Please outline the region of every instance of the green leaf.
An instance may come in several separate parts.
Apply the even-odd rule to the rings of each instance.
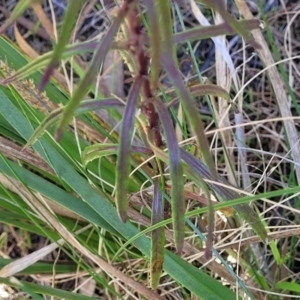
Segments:
[[[21,167],[17,164],[13,162],[5,161],[2,156],[0,159],[0,167],[1,173],[13,178],[20,179],[26,187],[40,193],[51,200],[63,206],[73,212],[88,220],[92,223],[96,224],[100,227],[104,228],[110,232],[117,234],[117,232],[104,220],[100,217],[98,213],[94,211],[91,207],[81,200],[73,196],[69,193],[54,184],[52,184],[48,181],[33,173]],[[15,176],[16,173],[18,177]]]
[[[118,154],[119,148],[120,147],[116,144],[111,144],[108,143],[104,144],[97,144],[89,146],[84,149],[82,153],[82,160],[84,165],[86,166],[89,162],[93,160],[98,159],[104,156]],[[153,153],[152,151],[146,148],[142,147],[135,146],[131,146],[131,150],[132,154],[134,153],[152,155]]]
[[[25,146],[24,145],[24,149],[29,147],[33,145],[46,131],[49,128],[57,122],[59,121],[59,119],[63,113],[65,107],[61,107],[49,113],[39,125],[32,135],[28,140]],[[83,113],[88,112],[92,110],[96,110],[108,108],[112,108],[120,105],[120,102],[118,100],[111,98],[107,99],[95,100],[86,100],[82,102],[75,112],[74,115],[79,115]]]
[[[35,144],[34,148],[45,160],[49,162],[59,177],[77,193],[82,199],[84,203],[89,205],[99,217],[103,218],[113,228],[126,239],[133,237],[139,232],[135,226],[128,221],[125,225],[119,218],[114,207],[95,190],[91,187],[89,183],[64,159],[47,143],[42,139],[40,142]],[[28,121],[12,104],[8,98],[0,91],[0,113],[2,117],[6,118],[13,128],[26,140],[32,135],[32,128]],[[206,282],[200,282],[197,277],[190,278],[187,282],[184,278],[188,278],[190,270],[187,270],[175,261],[168,251],[165,256],[164,270],[181,283],[188,289],[190,289],[199,297],[205,299],[201,291],[201,287],[205,288]],[[134,245],[140,249],[145,256],[150,257],[150,242],[146,237],[142,237],[134,241]],[[210,280],[214,280],[216,289],[221,289],[225,288],[220,283],[213,279]],[[195,268],[196,272],[202,272],[191,265],[190,267]],[[83,212],[75,210],[80,216]],[[89,216],[85,219],[89,220]],[[194,286],[198,286],[197,290]],[[180,274],[179,278],[177,274]]]
[[[220,283],[216,284],[215,280],[200,270],[194,267],[171,252],[167,251],[168,255],[165,259],[164,267],[165,271],[173,273],[176,270],[175,265],[180,266],[174,275],[176,281],[180,278],[182,283],[185,285],[189,283],[189,288],[191,292],[197,295],[202,299],[209,300],[228,300],[237,299],[235,293],[221,284]],[[171,258],[174,262],[173,264],[169,264]],[[185,272],[181,272],[182,269]]]
[[[39,90],[43,90],[45,86],[48,82],[55,68],[59,65],[59,61],[61,58],[66,46],[68,43],[77,21],[77,17],[82,6],[83,2],[82,0],[72,0],[68,2],[68,5],[59,34],[58,41],[54,48],[54,50],[50,61],[45,71],[41,82],[39,86]]]
[[[58,289],[39,284],[32,283],[25,281],[14,280],[13,278],[9,279],[0,277],[0,283],[13,287],[18,288],[25,291],[25,292],[36,293],[40,294],[47,295],[58,298],[59,299],[82,300],[95,300],[99,298],[90,297],[62,290],[63,289]],[[41,297],[37,298],[40,299],[44,299]]]
[[[111,26],[95,50],[94,55],[86,72],[84,76],[80,82],[70,101],[67,105],[65,109],[56,133],[56,138],[59,139],[61,138],[63,130],[67,125],[73,116],[77,108],[82,100],[86,95],[93,81],[96,77],[101,64],[103,62],[106,55],[109,49],[114,37],[118,30],[123,20],[127,14],[132,5],[132,4],[123,3],[123,5],[120,9],[118,15],[114,20]]]
[[[290,291],[298,293],[299,296],[300,292],[300,284],[293,282],[289,282],[283,281],[285,282],[280,282],[276,284],[276,288],[278,289]]]
[[[25,275],[42,274],[53,274],[53,270],[56,274],[61,274],[74,272],[78,271],[78,265],[74,263],[70,263],[66,264],[67,263],[59,264],[60,263],[53,265],[53,263],[51,262],[38,262],[33,265],[32,265],[18,273],[18,275],[22,275],[27,274]],[[16,260],[12,259],[6,259],[1,257],[0,260],[0,269]]]

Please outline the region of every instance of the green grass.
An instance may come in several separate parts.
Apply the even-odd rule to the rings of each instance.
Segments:
[[[259,23],[254,21],[237,21],[214,5],[230,24],[203,29],[194,22],[192,30],[187,27],[183,10],[167,1],[157,6],[151,1],[143,1],[148,12],[139,17],[136,10],[123,4],[99,44],[87,41],[76,46],[68,45],[71,35],[70,24],[76,20],[71,5],[63,24],[66,29],[59,37],[54,51],[30,62],[10,41],[0,37],[0,59],[8,65],[2,66],[1,75],[10,81],[9,87],[0,85],[0,204],[1,226],[0,247],[7,256],[0,259],[0,282],[35,299],[41,299],[47,295],[59,299],[100,299],[95,290],[116,299],[162,299],[167,294],[173,299],[260,299],[283,299],[284,295],[293,296],[299,292],[296,273],[290,281],[284,267],[296,268],[298,226],[288,227],[294,223],[286,214],[292,214],[295,219],[299,218],[299,189],[293,167],[300,162],[284,159],[290,148],[289,135],[282,129],[277,135],[275,122],[260,122],[265,111],[273,112],[264,99],[260,99],[255,88],[251,84],[241,93],[240,76],[246,82],[253,77],[247,73],[247,68],[259,68],[251,60],[235,75],[228,73],[231,80],[230,86],[205,86],[194,47],[195,36],[217,37],[221,34],[244,34],[249,29],[258,28]],[[130,72],[131,80],[124,113],[113,112],[117,98],[112,92],[109,97],[97,91],[96,76],[110,48],[117,49]],[[81,101],[88,95],[96,100],[89,103],[101,110],[104,102],[111,103],[111,116],[122,116],[121,130],[112,133],[103,119],[99,124]],[[55,80],[47,81],[53,66],[63,58],[80,79],[71,94]],[[56,117],[30,104],[31,97],[40,100],[44,99],[36,89],[27,85],[24,77],[32,79],[36,86],[44,85],[48,98],[65,106],[56,123],[46,126]],[[80,129],[70,123],[75,112],[84,111],[76,118],[104,136],[100,147],[96,149],[88,133],[82,135]],[[179,68],[180,64],[175,54],[182,46],[193,67],[191,73],[183,76]],[[271,46],[275,59],[279,61],[267,16],[261,6],[262,18],[265,22],[267,43]],[[71,55],[79,56],[89,51],[93,53],[92,63],[85,69],[71,59]],[[90,297],[75,289],[84,279],[89,279],[97,286]],[[279,64],[278,70],[285,86],[290,86],[284,66]],[[149,38],[141,48],[141,26],[148,28]],[[195,97],[209,111],[207,116],[199,115]],[[46,244],[38,247],[30,240],[34,233]],[[235,128],[234,114],[243,115],[242,126]],[[174,21],[181,25],[185,36],[173,32]],[[221,47],[215,39],[217,50],[228,60],[226,47]],[[293,107],[298,111],[292,88],[287,88]],[[76,282],[69,291],[64,291],[64,280]],[[265,81],[264,71],[258,81],[265,87],[274,83]],[[179,113],[176,105],[166,108],[178,98],[183,112]],[[8,69],[22,70],[11,78],[7,73]],[[18,258],[9,259],[18,246],[21,252]],[[129,196],[134,194],[140,203],[128,203]],[[206,204],[201,206],[196,200],[200,193]],[[35,275],[40,275],[49,285],[42,285]],[[128,45],[128,37],[136,38],[136,44]],[[141,145],[130,145],[134,135]],[[234,258],[237,267],[233,269],[229,257]],[[228,214],[224,221],[216,211]],[[216,69],[222,68],[222,61],[217,59]],[[56,250],[58,255],[57,259],[49,258]],[[196,8],[192,6],[192,13],[197,16]],[[30,139],[38,133],[38,141]],[[209,201],[217,199],[221,203],[215,204]],[[248,36],[250,45],[256,45]],[[216,131],[207,135],[207,129]],[[194,198],[188,197],[188,192],[193,193]],[[207,227],[207,233],[198,229]],[[143,167],[139,164],[150,159]],[[229,124],[232,128],[222,131]],[[228,110],[225,114],[221,104]],[[91,156],[85,161],[87,152]]]

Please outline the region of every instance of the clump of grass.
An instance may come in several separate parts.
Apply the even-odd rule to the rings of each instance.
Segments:
[[[108,294],[117,298],[127,295],[152,299],[162,298],[167,294],[171,297],[187,298],[195,295],[204,299],[233,299],[234,293],[213,277],[217,274],[226,280],[232,289],[237,281],[236,293],[258,300],[261,295],[252,291],[250,287],[259,286],[266,292],[277,289],[297,289],[297,284],[290,286],[289,282],[277,283],[258,243],[267,242],[278,266],[286,261],[273,239],[278,237],[279,233],[270,233],[267,241],[267,227],[258,214],[248,203],[259,199],[268,204],[271,197],[281,197],[298,193],[300,188],[290,185],[272,192],[265,190],[259,195],[253,193],[247,146],[253,123],[244,124],[243,88],[222,35],[240,35],[248,45],[257,47],[264,62],[266,46],[258,33],[260,22],[249,18],[249,12],[239,7],[247,20],[236,21],[219,1],[204,1],[215,13],[215,25],[204,27],[195,24],[189,29],[185,28],[182,9],[168,1],[144,1],[142,6],[136,0],[120,2],[110,13],[111,25],[98,41],[70,44],[73,29],[77,16],[83,8],[81,1],[70,2],[65,14],[54,50],[41,56],[25,65],[24,59],[12,45],[1,39],[3,52],[2,81],[1,96],[4,100],[0,112],[5,117],[1,121],[2,148],[1,165],[2,198],[1,211],[6,213],[3,223],[47,237],[52,243],[31,255],[26,253],[22,259],[7,264],[0,272],[1,282],[22,289],[36,298],[40,294],[73,299],[74,293],[64,293],[58,288],[41,288],[35,284],[11,281],[5,278],[27,271],[30,275],[40,271],[40,260],[47,254],[58,248],[67,254],[79,269],[75,274],[80,279],[88,277]],[[129,89],[126,96],[113,94],[103,79],[97,81],[98,74],[109,53],[123,62],[128,72]],[[203,79],[191,43],[205,38],[212,38],[216,46],[216,85],[213,78]],[[49,81],[52,75],[56,75],[56,67],[65,59],[80,78],[76,87],[68,92]],[[185,44],[193,66],[193,83],[183,79],[175,52]],[[209,126],[201,117],[196,101],[200,96],[209,108],[214,129],[207,133],[204,127]],[[208,22],[196,2],[191,1],[191,12],[195,22],[202,24]],[[92,52],[92,60],[83,71],[71,57]],[[103,113],[100,118],[93,112],[107,109],[121,126],[110,129]],[[239,263],[236,274],[217,249],[223,249]],[[223,161],[228,181],[217,173],[214,159]],[[287,130],[287,139],[293,146],[294,133],[290,122],[284,120]],[[28,6],[19,4],[3,29]],[[173,22],[178,19],[183,31],[174,33]],[[59,262],[53,265],[53,273],[64,272]],[[282,117],[288,117],[284,104],[280,104]],[[123,83],[121,77],[115,77],[112,86]],[[279,234],[290,236],[298,233],[290,230]],[[211,259],[213,253],[227,268]],[[246,286],[243,280],[250,276],[254,280]],[[29,76],[33,81],[30,85],[22,79]],[[47,96],[41,97],[38,90],[46,90]],[[297,161],[297,152],[291,147],[293,158]],[[213,156],[211,150],[214,144],[217,155]],[[110,284],[110,278],[118,278],[117,282]],[[275,69],[271,67],[272,74],[277,77]],[[175,288],[179,293],[168,293]],[[11,68],[18,69],[16,73],[11,72]],[[199,202],[206,205],[199,209]],[[230,126],[233,118],[236,126]],[[194,267],[201,265],[203,270]]]

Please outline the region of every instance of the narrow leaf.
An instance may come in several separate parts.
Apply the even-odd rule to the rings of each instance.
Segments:
[[[193,96],[201,96],[210,95],[228,100],[228,101],[231,99],[230,96],[226,90],[221,87],[217,85],[211,84],[204,84],[196,83],[198,84],[193,84],[188,86],[188,89],[192,97]],[[179,103],[180,99],[179,97],[176,97],[166,104],[167,107],[170,107]]]
[[[22,0],[24,1],[19,1],[10,15],[10,16],[0,28],[0,34],[3,34],[8,28],[10,26],[23,14],[25,10],[29,7],[32,0]]]
[[[265,228],[257,213],[247,204],[240,204],[232,206],[242,219],[246,221],[253,229],[260,238],[265,241],[267,237],[267,233]],[[212,178],[208,169],[202,162],[183,150],[181,150],[181,155],[183,160],[201,176],[205,179],[208,179],[212,181],[216,180],[216,182],[220,182],[226,186],[230,186],[231,185],[219,176],[215,179]],[[212,182],[208,182],[212,189],[215,191],[226,201],[239,198],[241,196],[231,189],[224,188],[224,187],[219,185]]]
[[[119,145],[115,144],[97,144],[86,147],[83,151],[82,154],[82,160],[85,167],[89,162],[93,160],[98,159],[103,156],[118,154]],[[151,155],[154,153],[149,149],[143,147],[133,146],[132,146],[131,152],[141,154]]]
[[[27,281],[13,280],[13,278],[9,279],[10,278],[0,278],[0,283],[9,286],[17,288],[28,292],[41,294],[44,295],[48,295],[54,297],[58,299],[82,300],[94,300],[98,299],[94,297],[90,297],[82,295],[60,289],[57,289],[52,287],[39,284],[32,283]],[[41,297],[37,298],[35,299],[44,299]]]
[[[160,58],[161,50],[160,33],[160,29],[157,11],[155,7],[155,5],[154,0],[146,0],[145,3],[149,20],[149,30],[150,42],[151,48],[150,46],[151,56],[151,80],[152,90],[156,90],[158,84],[158,80],[160,69]]]
[[[257,43],[254,39],[250,32],[245,27],[238,23],[236,19],[227,11],[223,1],[219,0],[209,1],[211,0],[201,0],[201,2],[205,4],[209,7],[216,11],[221,15],[225,22],[224,26],[228,28],[232,28],[235,32],[242,36],[245,41],[251,43],[253,47],[257,48],[261,48],[260,44]],[[193,10],[197,6],[194,0],[190,2]]]
[[[98,70],[106,55],[109,49],[114,37],[118,30],[124,18],[127,14],[132,6],[131,2],[128,4],[125,2],[119,11],[118,15],[113,22],[103,39],[96,50],[92,60],[83,78],[80,82],[71,100],[67,105],[65,109],[56,133],[56,139],[60,139],[62,135],[63,128],[68,124],[81,101],[88,91],[91,84],[95,78],[97,74]]]
[[[276,284],[276,288],[279,289],[290,291],[292,291],[298,293],[298,297],[300,294],[300,284],[296,282],[292,282],[282,281],[284,282],[280,282]]]
[[[25,78],[36,72],[40,71],[43,68],[49,64],[53,55],[53,50],[38,56],[35,60],[29,62],[9,77],[0,82],[4,85],[8,84],[16,80],[20,80]],[[84,42],[77,44],[71,45],[67,45],[64,52],[62,54],[61,59],[67,59],[75,55],[86,53],[94,52],[97,47],[99,47],[99,43],[102,41],[97,42],[93,42],[87,41],[89,42]],[[0,47],[7,46],[9,41],[7,41],[2,37],[0,37]],[[124,47],[118,46],[119,44],[112,41],[111,48],[124,50]]]
[[[33,134],[28,140],[26,144],[23,148],[24,149],[25,149],[33,145],[46,131],[49,128],[57,122],[59,121],[59,119],[63,113],[64,107],[62,107],[53,111],[49,114],[47,116],[39,125],[36,129]],[[79,115],[83,113],[89,112],[89,111],[116,107],[122,105],[120,101],[116,99],[112,98],[111,99],[93,100],[87,100],[82,102],[77,110],[76,110],[74,115]]]
[[[208,26],[197,26],[191,29],[188,29],[182,32],[177,33],[173,35],[173,43],[177,44],[178,43],[183,43],[187,41],[201,40],[222,35],[234,35],[237,33],[230,27],[226,26],[226,23],[216,25]],[[259,29],[261,23],[260,20],[253,19],[251,20],[244,20],[236,21],[238,26],[242,26],[250,30]]]
[[[165,252],[170,254],[165,258],[164,269],[165,271],[169,272],[173,270],[175,273],[176,280],[180,279],[185,284],[189,285],[191,292],[198,296],[199,299],[212,300],[226,300],[241,299],[238,297],[236,297],[235,293],[221,284],[217,285],[213,278],[208,275],[197,268],[193,268],[192,264],[190,264],[184,260],[181,259],[173,253],[167,251]],[[176,262],[178,267],[180,266],[187,273],[181,273],[178,268],[178,272],[174,268]],[[175,264],[172,267],[169,263],[170,258],[172,258]],[[197,279],[197,285],[192,285],[188,284],[189,283],[195,282],[195,279]]]
[[[116,204],[118,213],[122,221],[125,222],[127,218],[127,205],[128,207],[127,199],[128,185],[130,169],[130,165],[131,143],[132,139],[135,116],[135,112],[138,101],[138,97],[140,89],[141,84],[143,79],[139,75],[134,82],[128,97],[128,100],[125,109],[122,124],[120,135],[120,141],[118,153],[117,167],[116,182]]]
[[[51,60],[48,65],[45,71],[42,79],[39,86],[39,91],[42,91],[49,80],[55,68],[59,65],[59,61],[61,58],[66,46],[69,41],[77,20],[77,16],[79,12],[82,7],[83,1],[81,0],[76,1],[72,0],[69,1],[67,10],[65,15],[63,19],[63,23],[60,31],[58,41],[55,46],[53,54]]]
[[[159,283],[159,281],[162,271],[164,259],[164,255],[165,235],[164,227],[162,226],[152,231],[151,236],[151,242],[150,265],[150,285],[152,289],[156,289]],[[164,203],[162,195],[161,184],[157,177],[154,181],[154,190],[152,210],[152,219],[151,224],[153,225],[158,223],[164,220]]]
[[[192,128],[192,130],[196,138],[198,146],[204,161],[206,164],[213,178],[217,178],[217,175],[211,155],[209,145],[204,132],[204,127],[197,109],[195,102],[191,98],[189,93],[181,77],[180,73],[175,64],[171,56],[165,51],[162,55],[163,64],[180,98],[183,107]]]
[[[75,168],[52,147],[46,142],[41,139],[41,143],[34,145],[35,150],[47,161],[51,164],[57,175],[62,180],[79,195],[81,199],[77,201],[89,205],[93,210],[96,216],[101,217],[121,235],[128,240],[139,233],[136,227],[130,222],[123,224],[118,217],[114,208],[99,192],[92,188],[87,180],[77,172]],[[179,262],[183,261],[180,257],[172,255],[168,250],[165,255],[164,270],[185,287],[189,289],[199,297],[206,299],[233,299],[233,293],[216,280],[208,276],[201,277],[204,272],[189,264],[189,270]],[[29,122],[0,90],[0,113],[22,137],[26,140],[32,135],[32,128]],[[134,245],[139,248],[144,255],[149,257],[150,241],[146,237],[142,237],[134,241]],[[210,290],[208,294],[203,293],[208,285],[214,285],[215,289]],[[101,227],[96,218],[90,221]],[[81,215],[81,208],[75,212]],[[225,294],[231,292],[231,297]],[[9,118],[12,114],[15,118]],[[89,219],[88,213],[85,218]],[[63,201],[64,197],[59,198]],[[192,271],[194,275],[191,277]]]
[[[183,180],[183,172],[181,163],[180,150],[177,141],[175,132],[172,121],[168,112],[164,105],[158,101],[154,101],[155,108],[159,115],[163,128],[169,152],[169,162],[172,186],[171,194],[172,218],[173,220],[174,238],[178,254],[181,253],[184,239],[184,228],[185,224],[184,215],[185,209],[183,191],[184,187]]]

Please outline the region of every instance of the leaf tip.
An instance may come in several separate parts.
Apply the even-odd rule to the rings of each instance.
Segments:
[[[127,215],[126,211],[124,212],[119,212],[119,216],[122,222],[125,223],[126,223],[127,219]]]
[[[58,143],[60,141],[63,135],[63,133],[62,128],[59,127],[56,131],[55,135],[55,139]]]
[[[28,145],[26,144],[25,146],[21,148],[20,152],[22,153],[26,153],[27,149],[28,149]]]
[[[38,91],[41,92],[42,92],[49,81],[52,74],[55,68],[55,64],[51,63],[46,70],[38,87]]]
[[[176,245],[176,254],[180,256],[183,254],[183,243],[182,243],[178,245]]]

